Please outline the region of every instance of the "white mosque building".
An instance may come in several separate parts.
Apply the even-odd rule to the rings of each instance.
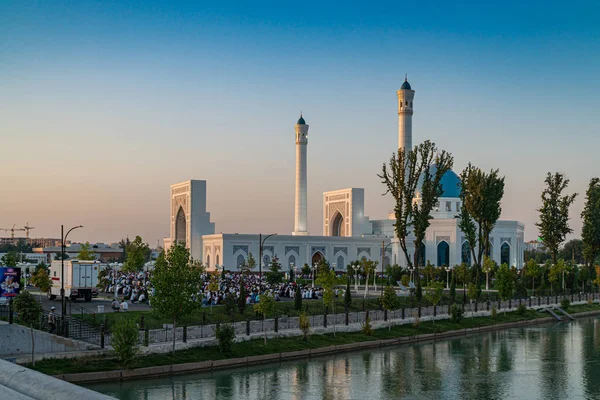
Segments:
[[[394,213],[382,220],[370,220],[364,213],[364,188],[351,188],[328,191],[323,194],[323,235],[311,235],[307,230],[307,155],[309,126],[301,115],[295,126],[296,161],[294,230],[291,235],[277,235],[266,238],[258,234],[215,234],[215,225],[206,209],[207,183],[201,180],[191,180],[171,185],[170,236],[164,240],[166,249],[175,241],[185,242],[194,258],[202,260],[210,271],[220,267],[233,271],[246,261],[251,252],[258,261],[261,243],[263,268],[267,266],[276,254],[285,271],[306,264],[314,265],[323,257],[337,270],[346,270],[346,266],[352,261],[364,258],[378,261],[385,266],[390,264],[407,265],[394,232]],[[443,193],[432,213],[433,218],[421,250],[421,260],[437,266],[453,266],[463,262],[471,263],[469,247],[455,217],[460,209],[460,198],[459,177],[452,171],[448,171],[441,181]],[[524,246],[524,224],[517,221],[498,220],[490,238],[492,247],[491,256],[497,263],[504,263],[521,268],[523,264]],[[414,92],[406,79],[397,92],[398,104],[398,147],[405,149],[412,148],[412,123]],[[414,244],[409,249],[409,254],[414,254]],[[418,190],[414,201],[419,201],[420,194]],[[414,243],[409,237],[407,243]]]

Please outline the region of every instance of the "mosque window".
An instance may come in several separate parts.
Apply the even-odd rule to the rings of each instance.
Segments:
[[[446,210],[447,212],[451,212],[451,202],[446,202]]]
[[[413,107],[413,103],[411,100],[410,105],[412,107]]]

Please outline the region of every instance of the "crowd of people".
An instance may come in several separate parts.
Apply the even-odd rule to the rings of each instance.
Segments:
[[[132,303],[148,303],[153,292],[151,271],[145,271],[134,273],[120,271],[108,270],[103,275],[100,291],[109,294],[116,294]],[[268,283],[264,273],[261,280],[258,274],[250,274],[243,277],[243,283],[246,304],[253,304],[259,302],[261,294],[268,293],[272,295],[277,302],[285,298],[293,299],[299,290],[303,299],[320,299],[323,295],[323,289],[319,287],[312,287],[312,284],[298,284],[294,282],[285,281],[278,283]],[[203,283],[198,292],[196,298],[203,306],[222,305],[229,294],[233,294],[237,300],[240,296],[242,275],[240,273],[226,272],[219,276],[215,283],[211,279],[212,275],[207,273],[203,274]],[[335,289],[335,297],[343,295],[343,289]]]

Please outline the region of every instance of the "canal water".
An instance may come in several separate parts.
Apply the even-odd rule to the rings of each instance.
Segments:
[[[511,329],[421,344],[399,346],[275,364],[197,374],[182,375],[165,378],[85,385],[91,389],[125,400],[206,399],[355,399],[368,400],[404,398],[411,399],[574,399],[600,398],[600,319],[586,318],[577,321]]]

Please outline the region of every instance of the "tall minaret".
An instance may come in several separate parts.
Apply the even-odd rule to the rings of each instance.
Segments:
[[[308,235],[307,226],[307,155],[308,133],[309,125],[306,124],[301,113],[301,115],[295,126],[296,142],[296,171],[295,194],[295,218],[293,235]]]
[[[397,92],[398,104],[398,148],[407,149],[412,150],[412,128],[413,100],[415,91],[411,89],[411,85],[407,82],[407,76],[401,87]]]

